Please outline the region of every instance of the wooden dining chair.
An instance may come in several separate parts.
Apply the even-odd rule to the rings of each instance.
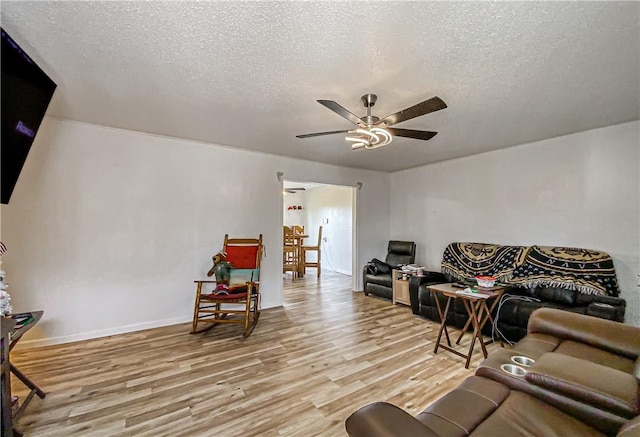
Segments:
[[[302,246],[302,261],[303,270],[306,274],[306,267],[313,267],[317,268],[317,277],[319,278],[321,274],[321,255],[322,233],[323,227],[319,225],[317,245],[313,246]],[[307,252],[317,252],[317,262],[311,262],[307,261]]]
[[[283,226],[283,273],[290,271],[292,274],[292,281],[295,282],[299,265],[298,263],[299,259],[298,246],[293,236],[293,232],[291,228],[287,226]]]
[[[293,224],[292,229],[293,233],[298,234],[304,234],[304,226],[294,225]]]

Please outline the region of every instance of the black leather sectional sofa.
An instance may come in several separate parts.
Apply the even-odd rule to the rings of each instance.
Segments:
[[[427,287],[435,283],[465,281],[471,281],[476,274],[490,274],[498,277],[501,282],[508,283],[511,278],[518,284],[509,286],[501,302],[496,308],[497,327],[502,337],[511,342],[515,342],[526,336],[528,320],[532,312],[539,308],[554,308],[620,322],[624,320],[626,305],[625,300],[616,296],[618,291],[613,264],[605,253],[581,249],[549,248],[551,254],[556,254],[561,260],[556,272],[546,282],[539,269],[531,267],[537,260],[529,260],[531,250],[527,247],[505,247],[480,243],[452,243],[445,252],[443,259],[443,271],[448,273],[427,272],[424,277],[413,277],[409,283],[412,313],[440,322],[440,319],[433,296]],[[579,262],[585,253],[593,258],[599,257],[597,265],[586,275],[586,280],[574,272],[566,273],[564,277],[560,276],[562,266],[575,264],[580,268],[586,264]],[[454,299],[448,314],[448,323],[461,328],[465,325],[468,318],[467,313],[460,299]],[[613,296],[585,292],[592,282]],[[488,322],[483,329],[484,335],[492,335],[493,326]],[[598,277],[596,267],[609,265],[603,272],[604,280]],[[534,276],[539,286],[530,286],[526,274]],[[455,253],[450,249],[455,245],[459,247],[467,247],[468,252],[459,251]],[[510,252],[510,257],[500,255],[503,248]],[[443,308],[446,297],[439,295]],[[466,257],[473,258],[478,253],[477,259],[462,259]],[[577,283],[581,287],[573,287]]]
[[[529,289],[518,287],[509,287],[506,292],[501,305],[496,308],[497,326],[503,337],[512,342],[518,341],[526,335],[529,317],[537,308],[554,308],[620,322],[624,319],[626,301],[616,297],[583,294],[576,291],[553,287],[537,287]],[[454,278],[444,275],[440,276],[441,281],[437,281],[436,277],[433,273],[429,276],[418,278],[412,278],[409,284],[412,308],[413,313],[435,321],[440,321],[434,298],[426,287],[431,284],[441,282],[454,282]],[[457,327],[462,328],[466,323],[468,316],[461,300],[457,299],[452,302],[447,318],[448,323]],[[486,335],[492,335],[493,326],[486,324],[482,331]],[[443,307],[445,299],[443,295],[438,295]]]

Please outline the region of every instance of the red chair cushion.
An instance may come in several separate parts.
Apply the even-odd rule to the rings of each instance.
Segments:
[[[232,294],[224,295],[226,294],[221,294],[216,295],[214,294],[204,295],[202,296],[208,299],[223,300],[233,300],[246,298],[247,294],[246,290],[245,292]]]
[[[248,285],[236,285],[238,286],[233,286],[229,288],[226,292],[219,292],[217,295],[215,292],[208,294],[203,294],[202,297],[206,299],[239,299],[246,298],[248,291]]]
[[[231,263],[232,267],[238,269],[252,269],[257,267],[257,258],[258,246],[228,246],[226,249],[227,257],[227,261]]]

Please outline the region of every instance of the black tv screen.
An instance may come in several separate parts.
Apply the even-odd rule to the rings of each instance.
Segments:
[[[8,203],[20,173],[32,144],[56,87],[56,85],[2,28],[1,31],[1,78],[0,89],[1,111],[1,136],[0,140],[1,176],[1,203]]]

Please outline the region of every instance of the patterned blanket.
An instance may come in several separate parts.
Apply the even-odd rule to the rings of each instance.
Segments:
[[[607,295],[617,297],[619,292],[616,274],[612,259],[607,253],[585,249],[561,247],[553,247],[531,246],[523,263],[516,268],[506,282],[510,284],[531,288],[538,286],[545,286],[558,287],[577,291],[587,294]]]
[[[514,271],[524,260],[526,253],[526,247],[520,246],[506,246],[491,244],[464,242],[450,243],[444,251],[442,265],[442,272],[450,275],[459,280],[473,279],[478,275],[494,276],[500,281],[505,281],[510,278]]]

